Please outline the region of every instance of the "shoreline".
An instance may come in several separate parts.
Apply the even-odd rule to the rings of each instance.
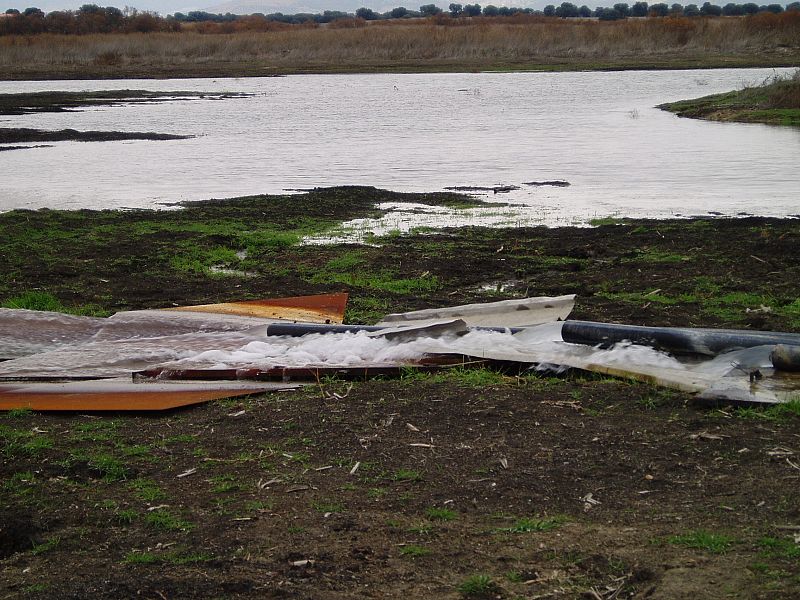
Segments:
[[[25,67],[14,70],[5,69],[0,72],[0,81],[59,81],[144,79],[148,80],[222,78],[273,77],[299,75],[396,74],[418,74],[492,72],[528,72],[532,73],[598,71],[641,71],[767,68],[787,68],[800,67],[800,55],[782,59],[774,57],[750,56],[698,59],[624,60],[601,62],[588,60],[584,61],[566,61],[556,59],[541,62],[437,64],[426,63],[379,65],[276,67],[247,63],[195,66],[182,68],[174,66],[166,67],[119,66],[112,69],[104,68],[81,67],[77,69],[62,68],[50,70],[46,66],[40,69]]]
[[[593,226],[422,229],[405,234],[372,235],[364,244],[301,245],[303,238],[322,234],[351,219],[378,216],[381,202],[409,201],[437,206],[463,207],[481,205],[475,198],[455,193],[409,194],[364,187],[338,187],[289,195],[259,196],[187,203],[181,211],[20,210],[0,213],[0,233],[7,242],[5,255],[0,263],[0,302],[34,289],[50,293],[67,306],[92,305],[102,311],[217,302],[233,294],[251,298],[351,291],[350,323],[373,323],[381,313],[535,295],[579,294],[578,319],[624,321],[633,318],[646,325],[694,325],[800,331],[800,303],[795,284],[800,278],[800,218],[601,219]]]
[[[760,86],[746,87],[733,91],[658,105],[657,107],[682,117],[724,122],[757,123],[780,126],[800,126],[800,69],[792,75],[783,77],[774,76]]]

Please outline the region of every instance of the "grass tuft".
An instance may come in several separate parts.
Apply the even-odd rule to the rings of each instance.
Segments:
[[[725,554],[736,541],[734,538],[721,534],[717,534],[701,530],[696,531],[670,537],[667,541],[671,544],[683,546],[688,548],[704,550],[711,553],[718,554]]]
[[[428,556],[431,552],[429,549],[418,545],[413,545],[409,544],[400,548],[400,555],[404,557],[413,558],[418,558]]]
[[[478,574],[467,577],[458,587],[458,591],[464,596],[470,598],[483,597],[498,592],[499,588],[489,575],[481,574]]]
[[[427,518],[431,520],[442,521],[451,521],[457,518],[458,514],[457,512],[450,509],[444,508],[431,507],[427,509],[426,514]]]
[[[166,510],[160,509],[146,513],[145,522],[152,528],[163,531],[187,531],[195,527],[192,523],[182,519]]]

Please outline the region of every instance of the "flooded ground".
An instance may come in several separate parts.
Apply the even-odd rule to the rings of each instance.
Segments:
[[[156,132],[197,137],[174,141],[66,142],[0,153],[3,182],[0,209],[151,207],[168,203],[343,184],[369,184],[399,191],[432,191],[452,187],[483,187],[477,194],[500,206],[464,211],[399,207],[381,222],[359,221],[345,225],[344,240],[357,231],[381,233],[423,226],[486,224],[498,226],[569,225],[609,216],[663,217],[707,214],[785,216],[798,212],[800,130],[752,125],[703,122],[678,118],[653,107],[663,102],[718,92],[760,82],[777,71],[769,69],[646,72],[324,75],[242,79],[21,82],[0,82],[0,93],[58,90],[146,89],[164,91],[241,92],[253,95],[98,107],[86,111],[1,117],[0,127]],[[570,186],[540,186],[533,183],[557,180]]]

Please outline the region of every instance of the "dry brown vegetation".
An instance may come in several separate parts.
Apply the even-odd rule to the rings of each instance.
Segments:
[[[621,68],[654,67],[800,65],[800,12],[760,14],[744,18],[674,18],[630,20],[613,22],[533,18],[483,19],[472,21],[446,19],[372,23],[344,23],[334,27],[281,27],[271,31],[245,31],[209,34],[209,26],[173,33],[119,34],[75,36],[7,36],[0,39],[0,78],[146,76],[241,75],[301,72],[334,72],[388,70],[457,70],[507,68]]]

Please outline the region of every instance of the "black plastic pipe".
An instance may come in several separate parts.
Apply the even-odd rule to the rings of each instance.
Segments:
[[[771,362],[776,369],[784,371],[800,372],[800,345],[796,346],[783,344],[777,344],[770,355]]]
[[[379,326],[355,325],[323,324],[293,323],[275,323],[266,326],[266,335],[271,336],[285,336],[298,337],[309,334],[346,333],[355,333],[361,331],[365,331],[370,332],[379,331],[386,328]]]
[[[569,320],[562,324],[562,338],[565,342],[589,345],[602,345],[606,346],[625,341],[654,347],[672,352],[714,355],[732,349],[777,344],[800,345],[800,334],[777,332],[759,332],[739,330],[692,328],[650,327]]]
[[[404,326],[411,328],[416,327],[413,322],[409,321],[390,326],[347,325],[333,324],[283,323],[274,323],[266,326],[266,336],[285,336],[298,337],[309,334],[348,333],[356,333],[361,331],[372,332],[398,328]],[[500,327],[487,327],[480,326],[469,328],[473,330],[518,333],[522,328],[517,327],[508,328]]]

